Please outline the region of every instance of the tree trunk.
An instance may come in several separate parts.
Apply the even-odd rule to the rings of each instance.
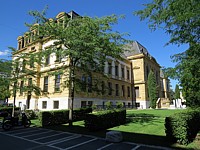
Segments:
[[[69,83],[70,81],[70,101],[69,106],[70,104],[69,109],[69,126],[73,126],[73,110],[74,96],[74,77],[75,79],[74,74],[74,69],[73,69],[71,70],[70,71],[70,76],[69,81],[70,79]]]

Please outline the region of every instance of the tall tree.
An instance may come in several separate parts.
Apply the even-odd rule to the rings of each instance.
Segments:
[[[8,99],[10,96],[9,86],[10,82],[9,83],[10,79],[9,81],[11,70],[11,61],[2,59],[0,61],[0,67],[1,65],[0,72],[0,100],[8,101]]]
[[[63,74],[63,76],[66,76],[66,84],[69,89],[70,97],[70,111],[69,115],[70,125],[72,125],[73,108],[74,94],[75,89],[78,88],[80,81],[78,76],[80,73],[86,74],[90,76],[88,79],[83,81],[83,85],[90,89],[91,85],[91,77],[92,72],[102,73],[105,62],[109,56],[117,59],[121,59],[120,55],[122,54],[123,50],[122,46],[129,41],[122,37],[125,35],[120,33],[112,30],[112,25],[117,23],[119,18],[115,15],[98,18],[97,17],[93,18],[85,16],[83,17],[77,16],[73,18],[65,16],[65,17],[54,19],[47,19],[44,14],[37,11],[31,11],[30,15],[34,16],[36,20],[39,24],[39,34],[38,38],[48,38],[53,41],[54,41],[51,47],[47,48],[43,53],[54,53],[59,55],[65,63],[59,64],[62,69],[58,69],[53,73],[59,74]]]
[[[148,91],[150,103],[150,107],[154,109],[156,108],[156,102],[158,98],[158,94],[156,80],[156,79],[154,74],[151,70],[148,76],[148,82],[147,80],[148,87]]]
[[[13,100],[13,108],[12,115],[14,118],[15,105],[17,97],[17,92],[20,95],[24,94],[24,96],[27,96],[27,101],[31,96],[32,94],[36,94],[34,95],[36,96],[40,95],[41,90],[39,86],[36,85],[38,84],[31,79],[34,79],[37,74],[36,73],[36,69],[35,69],[28,67],[26,67],[32,65],[32,62],[36,63],[38,62],[37,59],[32,60],[30,59],[32,55],[37,55],[35,54],[30,54],[27,52],[22,53],[15,49],[16,48],[9,47],[13,54],[13,58],[10,62],[10,66],[9,71],[10,72],[9,77],[7,79],[9,83],[9,91],[10,95]]]
[[[178,85],[176,83],[175,90],[175,99],[180,99],[180,90]]]
[[[180,85],[183,89],[182,91],[185,95],[187,106],[200,106],[200,87],[199,83],[200,77],[200,58],[199,60],[200,52],[200,14],[200,4],[199,0],[187,0],[183,2],[182,0],[174,0],[176,1],[168,0],[153,0],[151,3],[145,4],[145,8],[142,10],[136,11],[135,14],[140,16],[141,20],[148,19],[149,23],[149,27],[154,30],[158,28],[161,28],[167,32],[171,37],[170,41],[166,44],[179,44],[177,45],[185,44],[189,44],[189,49],[182,53],[177,54],[172,57],[173,61],[178,64],[174,68],[167,68],[168,73],[170,77],[174,79],[179,79]]]

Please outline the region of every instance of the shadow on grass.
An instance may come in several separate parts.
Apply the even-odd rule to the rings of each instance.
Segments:
[[[127,118],[126,123],[125,125],[129,123],[133,123],[146,124],[150,123],[151,124],[155,124],[153,123],[158,122],[160,117],[150,114],[140,113],[142,114],[127,114]]]
[[[138,133],[122,132],[123,138],[123,140],[127,142],[131,142],[139,144],[143,144],[150,145],[166,147],[173,149],[182,150],[194,150],[196,149],[190,148],[183,148],[175,146],[174,145],[174,144],[169,141],[165,136],[151,135]],[[92,132],[87,130],[84,126],[76,125],[71,126],[73,127],[68,126],[68,124],[64,124],[66,125],[52,126],[47,128],[50,129],[56,130],[73,133],[82,134],[87,135],[94,136],[102,138],[105,138],[106,134],[109,130],[93,131]]]

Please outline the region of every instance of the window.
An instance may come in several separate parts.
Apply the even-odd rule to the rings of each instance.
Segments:
[[[88,81],[88,92],[91,93],[92,91],[92,80],[91,76],[88,76],[87,83]]]
[[[81,84],[81,90],[85,92],[86,90],[86,77],[83,75],[81,79],[82,83]]]
[[[26,60],[23,60],[22,65],[22,71],[25,71],[26,64]]]
[[[101,84],[101,89],[102,91],[101,92],[103,96],[105,93],[105,82],[103,80]]]
[[[49,65],[50,63],[50,55],[46,55],[48,56],[45,56],[45,66]]]
[[[81,108],[85,108],[87,105],[87,101],[81,101]]]
[[[115,67],[115,76],[118,76],[119,73],[118,66],[117,64]]]
[[[140,107],[140,103],[138,101],[136,104],[136,107]]]
[[[129,86],[127,87],[128,97],[130,97],[130,87]]]
[[[44,85],[43,90],[44,92],[48,92],[48,76],[45,76],[44,79]]]
[[[60,49],[57,49],[56,56],[56,62],[59,62],[59,64],[62,60]]]
[[[42,101],[42,109],[46,109],[47,107],[47,101]]]
[[[125,97],[125,89],[123,84],[122,87],[122,96]]]
[[[58,91],[60,91],[60,82],[61,78],[60,74],[59,74],[55,76],[55,89],[56,93]]]
[[[139,96],[139,87],[135,87],[135,90],[136,98],[140,97]]]
[[[130,72],[131,71],[127,70],[127,79],[130,80]]]
[[[35,51],[36,50],[35,47],[31,47],[31,51]]]
[[[53,109],[59,109],[59,101],[54,101],[53,104]]]
[[[124,78],[124,68],[123,67],[121,68],[122,78]]]
[[[20,86],[20,95],[24,94],[23,93],[24,81],[21,81]]]
[[[88,107],[92,107],[93,103],[93,101],[88,101]]]
[[[108,95],[112,95],[112,83],[110,82],[108,82]]]
[[[20,101],[18,106],[21,108],[22,108],[22,101],[21,103]]]
[[[32,78],[29,78],[28,81],[28,86],[32,86]]]
[[[112,72],[112,65],[109,61],[108,66],[108,74],[110,74],[111,76]]]
[[[115,85],[116,91],[116,96],[119,96],[119,85],[117,84]]]

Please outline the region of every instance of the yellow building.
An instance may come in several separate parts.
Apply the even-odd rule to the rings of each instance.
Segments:
[[[96,105],[99,107],[103,107],[108,100],[114,105],[118,102],[122,102],[127,107],[135,107],[144,109],[149,108],[150,104],[148,95],[147,80],[150,70],[152,70],[155,74],[158,87],[158,97],[163,97],[168,98],[166,93],[163,95],[162,85],[161,84],[164,78],[160,78],[160,66],[152,56],[148,52],[146,48],[136,41],[126,47],[128,47],[129,51],[124,53],[123,59],[119,60],[112,58],[108,58],[108,61],[105,61],[104,74],[110,78],[102,78],[100,74],[93,73],[90,77],[80,73],[78,77],[81,81],[85,81],[88,85],[86,89],[82,89],[75,93],[74,108]],[[27,76],[27,80],[23,81],[19,79],[18,84],[22,87],[29,84],[33,84],[39,87],[43,91],[41,95],[37,96],[32,93],[26,93],[20,90],[16,96],[16,106],[25,107],[28,109],[50,110],[55,109],[69,109],[69,103],[70,95],[68,87],[63,86],[66,81],[67,75],[62,75],[58,74],[52,76],[48,74],[70,64],[66,58],[59,58],[55,53],[51,53],[48,57],[42,58],[44,64],[39,65],[34,62],[31,62],[31,54],[41,51],[45,51],[46,48],[52,45],[54,41],[47,38],[44,38],[39,41],[34,41],[34,35],[37,34],[37,30],[32,29],[31,31],[26,33],[22,36],[18,36],[18,51],[13,55],[13,59],[16,59],[16,56],[23,53],[30,56],[29,63],[29,65],[24,66],[35,71],[35,77]],[[61,12],[55,17],[58,19],[65,16],[73,18],[78,15],[74,11],[67,13]],[[102,88],[105,88],[105,92],[98,93],[90,88],[95,85]],[[8,103],[13,103],[13,98],[11,97]],[[168,88],[163,91],[167,93]],[[21,60],[23,64],[25,60]],[[33,36],[26,36],[31,34]]]

